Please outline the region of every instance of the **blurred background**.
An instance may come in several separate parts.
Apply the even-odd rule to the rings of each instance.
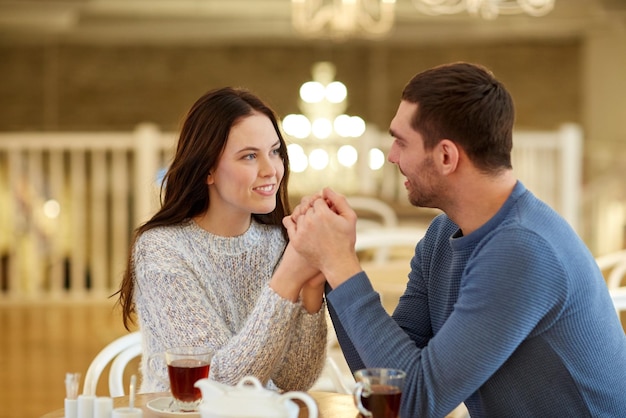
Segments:
[[[45,393],[24,416],[34,416],[62,405],[64,371],[83,371],[96,350],[124,330],[108,296],[117,289],[132,230],[158,206],[158,182],[168,164],[182,118],[193,102],[209,89],[228,85],[250,88],[276,109],[287,135],[293,169],[289,191],[293,200],[327,185],[349,195],[376,198],[393,209],[400,225],[424,227],[435,213],[409,206],[396,169],[385,161],[388,125],[395,112],[403,86],[417,72],[442,63],[464,60],[487,65],[512,93],[517,111],[513,168],[528,187],[568,219],[596,257],[626,248],[626,2],[622,0],[66,0],[0,0],[0,312],[0,369],[23,367],[23,360],[41,377],[40,389],[5,391],[20,386],[0,374],[0,410],[12,402],[27,403],[33,393]],[[101,303],[96,328],[89,322],[65,332],[78,307]],[[64,361],[45,361],[45,349],[32,348],[45,339],[56,339]],[[51,315],[49,309],[61,305],[68,312]],[[72,354],[61,344],[73,340]]]

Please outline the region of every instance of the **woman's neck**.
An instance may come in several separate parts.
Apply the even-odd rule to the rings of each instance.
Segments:
[[[197,225],[203,229],[215,235],[226,237],[231,237],[243,235],[249,228],[252,218],[250,214],[243,215],[236,213],[215,213],[209,209],[204,213],[193,218]]]

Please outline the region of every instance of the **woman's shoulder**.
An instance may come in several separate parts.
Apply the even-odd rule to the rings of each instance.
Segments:
[[[184,237],[192,233],[188,222],[185,223],[153,227],[145,231],[138,236],[136,242],[136,246],[143,247],[147,246],[172,247],[176,246],[179,241]]]

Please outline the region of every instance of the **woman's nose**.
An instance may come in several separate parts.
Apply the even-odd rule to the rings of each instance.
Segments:
[[[267,158],[263,158],[261,162],[260,168],[259,172],[262,177],[266,177],[273,176],[276,174],[277,170],[276,163],[273,161]]]

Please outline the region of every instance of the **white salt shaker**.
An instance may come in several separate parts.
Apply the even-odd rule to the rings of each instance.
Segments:
[[[78,418],[78,414],[77,409],[78,404],[77,399],[75,399],[65,398],[64,407],[65,414],[65,418]]]
[[[94,402],[93,418],[111,418],[113,409],[113,399],[109,397],[97,397]]]
[[[93,395],[83,395],[78,396],[77,401],[78,399],[77,406],[77,412],[78,418],[93,418],[94,412],[94,405],[96,397]]]

